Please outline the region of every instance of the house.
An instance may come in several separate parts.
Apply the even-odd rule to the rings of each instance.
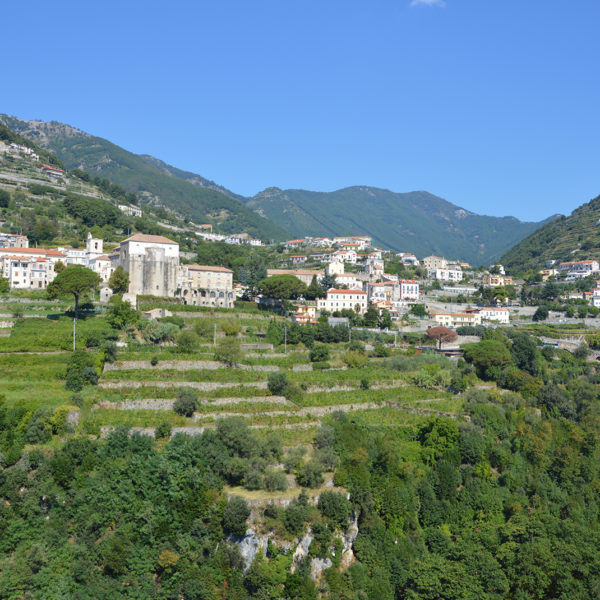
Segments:
[[[339,250],[335,252],[332,256],[333,261],[345,262],[351,264],[356,264],[358,256],[357,252],[353,249],[349,249],[347,250]]]
[[[218,306],[228,308],[234,308],[235,295],[233,287],[233,271],[224,267],[201,265],[181,265],[178,274],[178,288],[184,304],[200,306]]]
[[[295,312],[291,317],[294,322],[301,324],[308,324],[306,323],[315,324],[319,321],[316,320],[316,307],[312,305],[295,305]]]
[[[5,233],[0,232],[0,248],[8,247],[27,248],[29,247],[29,244],[27,236],[15,234]]]
[[[305,255],[292,255],[289,257],[291,262],[293,265],[297,265],[302,264],[306,262],[308,257]]]
[[[95,256],[88,260],[87,266],[101,277],[104,282],[108,282],[108,281],[114,270],[113,263],[109,255],[101,255],[99,256]]]
[[[174,297],[177,286],[177,279],[179,263],[179,243],[163,236],[150,235],[138,233],[121,242],[117,252],[111,255],[114,268],[122,266],[129,275],[129,295],[150,295],[164,297]]]
[[[440,281],[451,281],[458,282],[462,280],[463,276],[462,270],[458,268],[435,268],[428,271],[428,275],[430,279],[434,279]]]
[[[427,257],[423,259],[423,265],[425,269],[429,271],[432,270],[443,269],[447,269],[447,261],[445,258],[433,255]]]
[[[358,250],[366,250],[372,248],[372,238],[369,236],[339,236],[334,238],[332,243],[336,246],[342,246],[345,244],[358,244]]]
[[[313,277],[316,277],[318,282],[322,279],[324,274],[322,270],[296,269],[267,269],[267,276],[269,277],[279,275],[293,275],[295,276],[308,286],[312,281]]]
[[[420,285],[418,281],[414,280],[399,280],[398,284],[400,287],[400,299],[410,301],[418,301],[420,294]]]
[[[121,204],[117,207],[126,215],[132,217],[142,217],[142,212],[141,208],[131,205],[123,205]]]
[[[468,326],[481,325],[482,318],[480,312],[474,312],[466,313],[468,312],[457,313],[435,312],[430,312],[430,318],[438,324],[447,327],[454,328],[462,326]]]
[[[65,255],[58,251],[33,248],[24,248],[8,247],[0,249],[0,263],[2,276],[8,279],[10,287],[14,289],[45,289],[55,277],[55,264],[59,261],[65,261]]]
[[[505,324],[509,324],[509,312],[507,308],[491,307],[484,307],[479,310],[482,320],[487,321],[493,321]]]
[[[172,316],[172,312],[165,308],[155,308],[150,310],[149,310],[142,313],[142,316],[147,319],[153,320],[157,320],[161,318]]]
[[[330,277],[333,276],[339,276],[344,274],[345,272],[344,262],[335,261],[326,265],[325,270],[326,275]]]
[[[598,262],[594,260],[584,260],[582,261],[573,261],[563,262],[559,264],[558,271],[562,274],[566,273],[567,275],[566,280],[572,280],[586,277],[600,271],[600,267]]]
[[[82,249],[60,247],[56,249],[65,255],[65,259],[64,261],[66,265],[75,265],[88,266],[88,259],[86,250]]]
[[[303,239],[290,240],[284,243],[285,248],[299,248],[303,246],[305,240]]]
[[[592,294],[589,300],[589,301],[592,306],[599,307],[600,309],[600,287],[594,287],[591,291]],[[599,280],[598,282],[597,280],[596,285],[600,284]]]
[[[508,285],[512,285],[513,281],[512,277],[501,275],[487,274],[482,277],[482,285],[486,287],[494,287]]]
[[[45,174],[52,178],[56,179],[64,177],[65,173],[63,169],[49,165],[43,164],[41,168],[44,174]]]
[[[362,280],[358,278],[355,274],[349,273],[344,273],[336,276],[335,281],[336,286],[345,286],[349,288],[358,289],[362,289],[363,285]]]
[[[317,306],[320,311],[324,310],[331,312],[340,311],[344,309],[352,309],[359,314],[363,314],[367,309],[367,293],[358,289],[332,289],[328,290],[326,299],[317,299]]]

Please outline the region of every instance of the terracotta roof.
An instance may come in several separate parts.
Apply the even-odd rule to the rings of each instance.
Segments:
[[[327,294],[361,294],[366,295],[366,292],[362,291],[363,290],[350,289],[346,290],[342,289],[331,289],[327,291]]]
[[[65,254],[55,250],[49,250],[37,248],[4,247],[6,248],[0,248],[0,253],[8,253],[8,252],[20,254],[39,255],[55,256],[60,257],[65,257]]]
[[[399,283],[418,284],[416,283],[419,283],[415,280],[399,280]]]
[[[60,172],[64,172],[64,170],[60,168],[45,164],[42,164],[42,168],[47,169],[48,169]]]
[[[146,234],[137,233],[132,236],[121,242],[121,244],[132,241],[136,242],[157,243],[178,245],[178,243],[163,236],[150,235]]]
[[[92,259],[89,260],[100,260],[111,261],[110,256],[106,255],[100,255],[102,256],[98,256]]]
[[[298,269],[267,269],[268,276],[288,274],[297,275],[323,275],[323,270]]]
[[[192,264],[186,266],[189,270],[196,271],[211,271],[216,272],[233,273],[233,271],[224,267],[218,266],[212,266]]]

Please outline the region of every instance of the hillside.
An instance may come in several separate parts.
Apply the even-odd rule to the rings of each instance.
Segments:
[[[25,121],[6,115],[0,115],[0,121],[17,133],[56,155],[68,169],[78,168],[88,172],[93,176],[103,177],[138,195],[144,204],[161,204],[198,223],[211,223],[225,233],[244,231],[266,240],[283,240],[288,236],[287,232],[259,216],[216,185],[198,185],[199,179],[192,181],[181,177],[182,171],[176,176],[170,172],[171,167],[155,159],[136,155],[102,138],[93,136],[63,123],[38,121]]]
[[[562,216],[539,229],[512,248],[501,258],[501,262],[513,272],[523,272],[529,269],[543,269],[547,260],[580,260],[590,258],[600,258],[600,195],[594,199],[574,210],[569,217]]]
[[[513,245],[537,229],[541,224],[520,221],[513,217],[492,217],[479,215],[465,210],[427,192],[396,193],[373,187],[350,187],[329,193],[269,188],[248,200],[247,205],[291,233],[295,238],[307,235],[328,236],[347,234],[369,234],[380,245],[395,250],[412,252],[422,257],[433,253],[464,260],[476,265],[492,263]]]
[[[65,171],[61,162],[52,154],[0,124],[0,231],[27,235],[31,245],[81,247],[89,230],[109,243],[117,243],[129,233],[137,232],[161,234],[179,238],[186,250],[190,244],[183,220],[159,207],[145,206],[141,218],[125,215],[116,205],[135,205],[139,202],[137,196],[104,178],[90,178],[87,174],[77,170]],[[64,169],[59,178],[50,176],[43,167],[44,162]],[[30,148],[39,158],[25,152],[24,148]],[[12,143],[19,145],[20,149],[9,148]]]

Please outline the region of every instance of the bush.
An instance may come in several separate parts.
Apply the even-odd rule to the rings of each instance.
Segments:
[[[350,511],[349,502],[344,494],[332,491],[323,491],[320,495],[318,503],[318,508],[322,515],[335,526],[345,530],[348,522]]]
[[[234,320],[229,319],[222,322],[221,327],[222,331],[224,332],[226,336],[234,336],[238,335],[241,331],[241,327],[240,323]]]
[[[379,344],[374,347],[373,355],[380,358],[389,357],[391,353],[390,349],[388,347],[381,344]]]
[[[345,364],[350,368],[360,368],[365,366],[368,360],[366,356],[362,353],[354,351],[349,351],[344,354],[343,359]]]
[[[176,344],[177,342],[177,351],[184,353],[190,353],[194,350],[197,345],[198,339],[194,332],[188,331],[182,331],[177,337]]]
[[[323,344],[314,344],[309,354],[309,358],[311,362],[323,362],[328,360],[330,356],[329,348]]]
[[[94,360],[92,355],[80,350],[78,350],[72,353],[67,367],[65,388],[74,392],[79,392],[87,384],[96,385],[98,381],[98,375],[94,365]]]
[[[85,348],[95,348],[101,346],[102,338],[99,331],[92,331],[86,336],[85,341]]]
[[[155,430],[155,436],[157,439],[166,438],[170,437],[172,429],[170,423],[166,421],[164,421],[158,425]]]
[[[225,363],[227,366],[232,367],[241,360],[242,354],[239,341],[234,338],[226,338],[218,341],[214,354],[215,360]]]
[[[368,378],[364,377],[361,380],[360,385],[361,389],[366,390],[368,390],[370,387],[370,382]]]
[[[280,470],[272,470],[270,469],[265,471],[264,478],[264,488],[269,491],[283,491],[287,489],[287,480],[284,472]]]
[[[152,366],[156,366],[157,365],[159,361],[159,357],[157,355],[153,355],[151,358],[150,362]]]
[[[323,484],[322,469],[320,464],[314,460],[311,460],[299,468],[296,477],[299,484],[304,487],[315,488],[319,487]]]
[[[182,416],[191,417],[198,406],[198,397],[196,391],[190,388],[180,388],[177,394],[177,397],[173,407],[174,412]]]
[[[224,510],[222,522],[223,529],[226,534],[237,536],[243,536],[246,531],[246,521],[250,514],[250,510],[247,503],[243,498],[237,497],[232,497],[227,504]]]
[[[105,341],[102,347],[104,354],[104,358],[105,362],[112,363],[116,361],[117,357],[117,347],[115,343],[111,341]]]
[[[313,366],[313,370],[327,370],[331,368],[331,366],[329,362],[323,361],[317,361],[319,362],[315,362],[311,365]]]
[[[282,372],[273,372],[268,374],[268,390],[271,395],[285,395],[289,385],[288,379],[286,374]]]
[[[542,321],[547,319],[549,315],[549,311],[547,307],[543,306],[539,306],[533,315],[532,320],[537,322],[538,321]]]

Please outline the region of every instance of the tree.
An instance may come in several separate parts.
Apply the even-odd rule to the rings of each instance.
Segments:
[[[228,338],[226,337],[218,342],[214,352],[215,360],[225,363],[225,364],[230,367],[234,366],[240,360],[242,355],[239,341],[235,338]]]
[[[94,288],[101,282],[101,277],[89,269],[80,265],[71,265],[56,275],[55,279],[48,285],[47,292],[49,298],[53,299],[63,294],[73,294],[75,300],[73,326],[73,350],[76,349],[75,329],[78,316],[79,300],[82,295]]]
[[[315,344],[311,350],[310,349],[309,358],[311,362],[321,362],[325,361],[329,359],[329,348],[324,344]]]
[[[222,525],[225,533],[236,536],[243,536],[246,531],[246,521],[250,514],[250,510],[247,503],[243,498],[237,497],[232,497],[227,504],[223,513]]]
[[[306,298],[310,300],[315,300],[316,298],[320,298],[324,296],[324,291],[323,287],[319,284],[315,275],[312,279],[311,282],[306,291]]]
[[[129,276],[122,266],[118,266],[115,270],[111,275],[109,279],[108,284],[115,294],[122,294],[127,292],[129,287]]]
[[[549,315],[549,311],[547,307],[543,306],[539,306],[535,312],[532,317],[533,321],[542,321],[547,319]]]
[[[438,348],[441,349],[443,343],[448,343],[452,342],[456,340],[458,336],[456,332],[450,329],[445,327],[440,326],[438,327],[432,327],[426,331],[426,335],[432,339],[436,340],[438,343]]]
[[[423,317],[427,315],[427,311],[425,305],[421,304],[414,304],[411,308],[410,313],[415,316],[419,317]]]
[[[0,276],[0,293],[8,293],[10,288],[9,281],[9,280],[5,278]]]
[[[509,350],[503,342],[495,340],[485,340],[481,342],[466,345],[464,349],[464,357],[467,362],[471,362],[478,370],[479,376],[486,376],[486,371],[492,367],[505,367],[511,363],[511,355]]]
[[[73,294],[75,301],[74,313],[76,320],[78,315],[79,300],[82,295],[94,288],[101,282],[101,277],[89,269],[80,265],[70,265],[61,272],[57,274],[54,280],[48,286],[47,291],[49,299],[54,299],[63,294]]]
[[[393,324],[391,316],[388,310],[383,309],[380,316],[379,321],[379,329],[391,329]]]
[[[370,305],[364,315],[363,322],[365,327],[371,327],[369,328],[377,327],[378,325],[379,314],[376,308]]]
[[[62,272],[66,267],[65,263],[64,263],[61,261],[57,261],[54,266],[54,270],[56,274],[58,274]]]
[[[306,294],[307,288],[303,282],[295,276],[287,275],[278,275],[266,278],[260,282],[258,288],[260,293],[265,297],[283,300],[295,299]]]
[[[177,397],[173,407],[174,412],[182,416],[191,417],[197,408],[198,402],[198,396],[195,390],[191,388],[180,388],[177,394]]]
[[[4,190],[0,190],[0,208],[8,208],[10,203],[10,195],[8,191]]]
[[[106,313],[107,317],[107,320],[114,329],[125,329],[129,326],[137,322],[139,318],[139,312],[131,306],[129,302],[120,298],[119,296],[113,296],[110,301],[110,305]]]

